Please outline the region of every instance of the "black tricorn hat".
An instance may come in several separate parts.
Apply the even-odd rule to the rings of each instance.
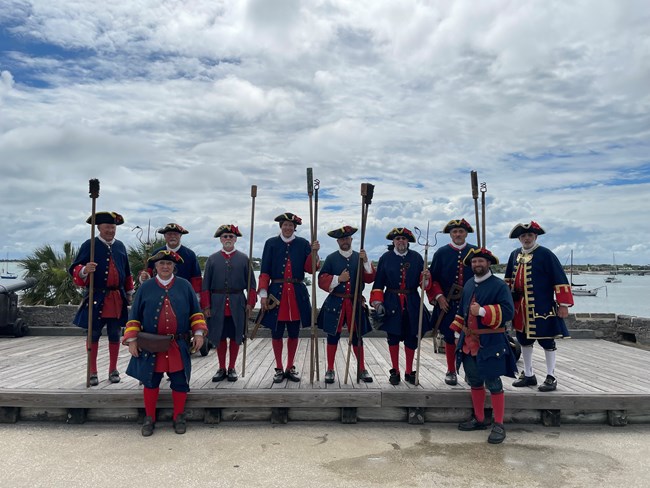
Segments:
[[[166,250],[162,250],[158,252],[147,261],[153,264],[159,261],[165,260],[170,261],[176,263],[183,263],[183,259],[180,255],[173,251]]]
[[[346,225],[346,226],[341,227],[328,232],[328,236],[333,237],[331,238],[339,239],[351,236],[357,232],[358,228]]]
[[[124,223],[124,219],[123,216],[115,212],[101,211],[103,212],[95,212],[95,224],[98,225],[107,223],[110,224],[120,225]],[[88,224],[92,224],[92,214],[86,221]]]
[[[499,264],[499,260],[497,256],[493,255],[491,251],[486,248],[472,248],[468,253],[464,259],[463,264],[467,266],[471,265],[471,259],[477,257],[481,257],[486,259],[495,265]]]
[[[280,223],[281,224],[285,221],[293,222],[296,226],[302,224],[302,219],[296,215],[290,212],[285,212],[274,219],[275,221]]]
[[[168,232],[177,232],[184,235],[189,233],[190,232],[178,224],[174,223],[168,223],[165,227],[158,229],[157,233],[162,234],[164,234]]]
[[[509,237],[514,239],[525,233],[533,233],[539,235],[545,234],[544,230],[536,221],[532,221],[527,224],[519,223],[514,226],[510,233]]]
[[[241,237],[242,235],[237,226],[233,224],[224,224],[219,227],[216,231],[214,235],[215,239],[221,236],[222,234],[227,233],[231,233],[238,237]]]
[[[408,228],[404,227],[397,227],[399,228],[394,228],[386,235],[386,239],[391,240],[395,239],[397,237],[406,237],[408,242],[416,243],[416,241],[414,236],[412,232]]]
[[[443,229],[443,233],[450,233],[452,229],[457,228],[461,228],[465,230],[469,233],[474,233],[472,226],[464,219],[460,219],[458,220],[450,220]]]

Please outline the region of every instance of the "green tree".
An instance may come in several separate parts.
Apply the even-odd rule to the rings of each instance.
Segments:
[[[146,269],[146,261],[151,255],[152,251],[165,246],[165,242],[164,238],[158,238],[150,243],[140,243],[135,246],[129,246],[128,251],[128,258],[131,271],[134,278],[134,282],[137,290],[140,283],[138,277],[142,270]]]
[[[74,259],[77,252],[71,242],[64,242],[62,253],[57,252],[48,244],[36,249],[33,254],[20,261],[19,266],[26,271],[25,277],[34,277],[38,283],[33,287],[25,290],[21,298],[21,303],[27,305],[42,305],[53,306],[63,304],[79,304],[83,296],[82,290],[74,284],[68,270]]]

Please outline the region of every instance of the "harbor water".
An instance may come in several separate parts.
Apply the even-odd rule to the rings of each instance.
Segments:
[[[584,288],[591,289],[599,288],[596,296],[574,296],[575,305],[569,310],[573,313],[613,313],[621,315],[630,315],[650,318],[650,275],[643,276],[631,275],[619,275],[620,283],[604,283],[607,275],[595,274],[580,274],[573,277],[574,284],[585,284]],[[20,280],[23,272],[16,262],[2,262],[0,267],[17,274]],[[319,308],[328,294],[316,287],[317,304]],[[0,284],[10,284],[16,281],[11,279],[0,279]],[[367,299],[372,285],[366,285],[366,290],[364,294]],[[308,289],[311,296],[312,287],[308,285]],[[256,271],[256,276],[260,275]]]

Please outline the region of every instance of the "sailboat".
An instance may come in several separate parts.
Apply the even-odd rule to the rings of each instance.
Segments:
[[[570,282],[572,289],[572,294],[575,296],[597,296],[598,288],[591,289],[585,288],[586,284],[574,284],[572,279],[573,277],[573,250],[571,250],[570,259]]]
[[[607,283],[621,283],[622,281],[621,279],[617,277],[617,268],[615,260],[615,255],[613,252],[613,262],[614,270],[613,275],[608,276],[604,281]]]
[[[16,274],[9,271],[8,266],[9,261],[8,258],[8,252],[7,254],[6,261],[7,265],[7,269],[3,268],[1,273],[0,274],[0,278],[3,279],[16,279],[17,275]]]

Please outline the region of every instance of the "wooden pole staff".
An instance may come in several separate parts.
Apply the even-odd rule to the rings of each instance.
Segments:
[[[252,255],[253,251],[254,224],[255,204],[255,199],[257,195],[257,186],[252,184],[251,189],[251,200],[252,198],[251,211],[250,240],[249,247],[249,264],[247,284],[247,291],[246,296],[247,302],[250,294],[253,271],[253,259]],[[242,378],[245,377],[247,353],[248,327],[251,310],[247,303],[246,308],[244,330],[243,347],[242,370]]]
[[[481,249],[481,237],[479,216],[478,201],[478,197],[479,189],[477,171],[471,171],[471,178],[472,196],[474,200],[475,214],[476,225],[477,245]]]
[[[87,340],[86,346],[87,348],[87,356],[86,387],[90,388],[91,364],[92,334],[94,307],[94,272],[90,272],[88,284],[88,317]],[[99,197],[100,183],[98,179],[89,179],[89,195],[91,199],[91,228],[90,251],[90,262],[94,262],[95,248],[95,232],[96,210],[96,199]]]
[[[316,322],[317,318],[316,311],[316,266],[317,262],[316,257],[316,252],[312,250],[311,254],[312,266],[312,292],[311,303],[312,307],[311,322],[310,359],[310,383],[313,384],[314,379],[315,372],[319,381],[319,376],[317,360],[317,340]],[[316,220],[317,216],[314,203],[317,203],[317,196],[318,180],[314,185],[313,172],[312,168],[307,168],[307,190],[309,198],[310,216],[310,229],[311,245],[316,239]],[[316,190],[316,195],[314,200],[314,193]]]
[[[486,236],[487,238],[486,229],[486,199],[487,185],[485,181],[480,184],[481,198],[482,220],[482,246],[479,247],[487,247],[486,242]]]
[[[363,263],[360,255],[359,257],[354,291],[351,323],[348,328],[348,347],[346,359],[346,366],[344,376],[344,384],[347,384],[349,373],[349,368],[352,346],[352,340],[355,329],[355,319],[358,310],[359,319],[357,323],[361,322],[361,307],[359,306],[357,311],[357,305],[360,300],[361,287],[363,272]],[[374,185],[367,183],[362,183],[361,188],[362,204],[361,223],[360,250],[364,249],[365,236],[366,230],[368,208],[372,200],[374,193]],[[357,356],[357,383],[360,383],[361,365],[361,357],[360,352],[363,345],[361,334],[357,332],[359,353]]]
[[[416,369],[415,386],[419,385],[420,363],[420,356],[422,333],[422,325],[424,310],[425,284],[424,272],[420,284],[421,287],[418,326],[418,344],[416,362]],[[427,227],[426,241],[424,246],[425,250],[424,255],[424,264],[423,271],[427,269],[428,263],[429,237],[429,221]]]

